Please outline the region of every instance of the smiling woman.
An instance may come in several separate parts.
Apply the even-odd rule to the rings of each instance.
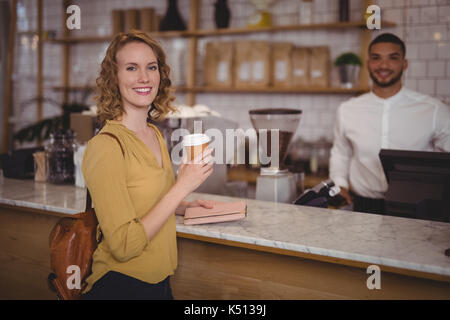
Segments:
[[[123,71],[137,71],[141,72],[144,70],[138,70],[139,66],[143,69],[157,69],[159,80],[156,84],[156,90],[153,90],[154,97],[153,105],[156,111],[153,116],[157,119],[162,118],[169,112],[175,109],[170,105],[174,98],[171,92],[170,68],[166,63],[166,56],[160,45],[153,39],[144,33],[140,32],[133,32],[127,34],[121,33],[117,35],[110,45],[103,61],[100,74],[96,81],[98,90],[98,94],[95,99],[98,107],[98,115],[99,119],[103,124],[105,120],[112,120],[123,114],[124,110],[122,103],[122,95],[118,84],[119,70],[123,76]],[[143,49],[143,56],[137,58],[132,49],[138,47]],[[147,62],[152,64],[151,66],[143,65],[137,66],[138,62],[141,64]],[[133,61],[134,59],[140,59],[144,61]],[[134,56],[127,56],[131,53]]]
[[[148,109],[148,107],[156,97],[159,88],[160,76],[158,68],[158,64],[155,55],[150,47],[143,43],[136,42],[128,44],[117,53],[118,75],[118,82],[119,90],[122,94],[122,100],[126,107],[124,108],[143,108]]]
[[[99,119],[104,125],[99,134],[90,140],[86,149],[82,165],[83,174],[94,204],[96,214],[103,237],[93,256],[92,273],[87,280],[83,299],[172,299],[169,278],[177,268],[177,251],[175,221],[174,213],[183,214],[187,207],[201,207],[212,208],[212,202],[199,200],[188,202],[182,201],[213,172],[210,150],[205,151],[201,164],[181,163],[176,182],[172,168],[171,161],[161,132],[153,125],[147,122],[148,118],[160,121],[172,108],[171,103],[174,99],[170,92],[169,68],[165,62],[165,55],[160,45],[146,34],[136,30],[126,34],[120,33],[113,40],[102,63],[100,75],[97,80],[98,92],[97,101]]]

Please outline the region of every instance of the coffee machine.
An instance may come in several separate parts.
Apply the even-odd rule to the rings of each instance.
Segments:
[[[293,109],[281,108],[272,108],[268,109],[257,109],[249,111],[250,119],[257,133],[259,146],[266,155],[271,156],[273,161],[273,154],[277,150],[271,150],[272,141],[271,140],[271,129],[278,130],[278,163],[273,163],[271,160],[269,164],[262,164],[260,174],[257,179],[256,188],[256,199],[261,200],[288,203],[292,203],[297,196],[296,180],[295,175],[286,169],[284,163],[290,143],[298,127],[302,111]],[[260,137],[261,130],[267,130],[267,143],[266,148],[261,144]]]

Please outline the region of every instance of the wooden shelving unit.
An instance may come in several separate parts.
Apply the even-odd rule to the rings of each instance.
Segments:
[[[154,37],[163,39],[172,38],[184,38],[188,40],[188,48],[187,53],[188,57],[186,86],[175,88],[177,92],[186,93],[186,104],[191,105],[195,104],[196,95],[204,93],[232,93],[243,94],[272,93],[295,94],[301,93],[324,94],[359,94],[369,91],[369,78],[365,63],[367,56],[367,48],[371,38],[370,30],[366,28],[365,20],[356,21],[325,23],[284,25],[259,28],[238,28],[203,30],[198,28],[201,0],[190,0],[188,29],[184,31],[154,32],[150,34]],[[198,39],[204,37],[216,37],[224,35],[241,35],[257,33],[275,33],[291,31],[320,30],[332,30],[355,29],[360,29],[361,58],[364,64],[361,68],[359,86],[351,89],[336,87],[308,87],[280,88],[270,87],[262,89],[252,88],[226,88],[198,86],[196,81],[197,47]],[[64,92],[63,102],[67,102],[70,92],[96,88],[83,86],[71,86],[70,81],[70,62],[71,46],[84,43],[94,43],[109,42],[113,36],[93,36],[71,37],[69,31],[63,26],[65,31],[63,37],[54,39],[42,39],[41,43],[51,43],[63,45],[63,63],[62,67],[63,73],[61,86],[53,87],[52,89]],[[395,23],[383,20],[382,27],[394,27]],[[69,4],[69,0],[63,0],[62,14],[65,18],[65,7]],[[365,0],[362,7],[367,7],[370,1]],[[42,72],[40,72],[38,82],[42,83]],[[37,2],[38,7],[42,8],[42,0]],[[42,88],[38,94],[42,95]],[[39,60],[43,59],[41,54]],[[42,19],[42,13],[39,18]]]
[[[186,93],[186,102],[189,106],[195,104],[196,95],[203,93],[239,93],[243,94],[256,93],[283,93],[290,94],[303,93],[326,94],[360,94],[369,91],[368,80],[368,75],[364,65],[361,69],[360,80],[360,86],[349,89],[337,87],[310,87],[280,88],[270,87],[262,89],[250,88],[221,88],[197,86],[196,75],[197,53],[197,42],[199,38],[206,37],[215,37],[225,35],[242,35],[256,33],[272,33],[292,31],[319,30],[330,30],[356,28],[361,30],[361,53],[362,59],[365,63],[367,46],[370,40],[370,33],[364,20],[356,21],[326,23],[281,25],[261,28],[237,28],[202,30],[198,28],[198,23],[200,11],[200,0],[191,0],[190,5],[190,12],[188,30],[184,31],[154,32],[149,35],[158,38],[184,38],[188,39],[188,57],[186,86],[181,88],[176,88],[176,92]],[[44,42],[62,44],[65,48],[66,55],[70,55],[69,49],[71,45],[75,45],[81,43],[88,43],[107,42],[111,40],[113,36],[83,37],[70,37],[67,32],[65,37],[54,39],[48,39]],[[83,87],[71,86],[68,75],[64,75],[64,85],[55,88],[55,90],[63,91],[66,98],[70,91],[77,91],[86,89]],[[394,27],[395,23],[387,21],[382,21],[382,27]],[[69,71],[70,66],[66,65],[70,59],[66,57],[63,69]]]
[[[365,21],[351,21],[349,22],[344,22],[326,23],[302,25],[302,24],[285,25],[256,28],[239,28],[217,29],[206,30],[186,31],[177,31],[155,32],[150,33],[151,36],[158,38],[184,38],[195,37],[199,38],[204,37],[211,37],[225,35],[234,35],[258,33],[272,33],[288,31],[302,31],[309,30],[332,29],[361,28],[367,27]],[[66,38],[44,39],[45,42],[54,43],[67,43],[69,44],[99,42],[106,42],[111,40],[113,36],[90,36],[86,37],[70,37]],[[395,23],[387,21],[383,21],[383,27],[392,27],[396,25]]]

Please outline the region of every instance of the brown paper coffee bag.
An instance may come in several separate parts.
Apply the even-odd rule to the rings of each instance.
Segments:
[[[251,57],[251,68],[252,70],[251,87],[256,88],[265,88],[271,85],[271,70],[272,48],[270,43],[266,41],[255,41],[251,43],[252,48]]]
[[[140,25],[140,29],[144,32],[150,32],[154,31],[153,29],[154,21],[154,17],[155,13],[153,8],[143,8],[139,10],[140,18],[139,16]]]
[[[247,41],[236,41],[235,44],[235,56],[233,70],[233,75],[234,79],[233,83],[235,87],[240,88],[249,87],[251,83],[252,74],[251,69],[251,57],[252,47],[251,42]]]
[[[273,55],[272,53],[273,60],[271,64],[272,70],[273,81],[272,82],[274,87],[290,87],[292,84],[292,53],[293,47],[292,43],[275,43],[272,45]]]
[[[302,87],[309,85],[309,76],[310,54],[309,49],[305,47],[294,47],[292,54],[292,86]]]
[[[124,32],[128,32],[134,29],[139,29],[140,27],[140,22],[139,18],[140,18],[139,10],[137,9],[128,9],[124,11]]]
[[[210,42],[206,44],[206,48],[204,64],[204,78],[205,86],[228,88],[232,86],[233,80],[232,74],[233,60],[233,49],[234,47],[232,42]]]
[[[113,32],[112,34],[114,35],[120,32],[123,32],[124,30],[124,11],[122,10],[112,10],[112,26]]]
[[[160,22],[162,18],[162,16],[155,13],[153,19],[154,17],[152,25],[152,31],[159,31],[159,28]]]
[[[311,47],[310,76],[310,86],[326,87],[330,86],[329,85],[329,80],[330,58],[329,47]]]
[[[215,64],[217,56],[216,48],[214,42],[208,42],[205,47],[204,68],[203,76],[204,78],[204,85],[210,87],[210,86],[214,86],[215,72]]]

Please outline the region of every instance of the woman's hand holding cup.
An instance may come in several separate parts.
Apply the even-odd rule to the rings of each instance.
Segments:
[[[185,147],[186,153],[181,165],[179,166],[178,171],[177,183],[181,185],[186,195],[192,192],[196,189],[210,176],[213,171],[213,164],[214,158],[211,156],[213,149],[207,147],[210,139],[204,135],[190,135],[182,141]]]

